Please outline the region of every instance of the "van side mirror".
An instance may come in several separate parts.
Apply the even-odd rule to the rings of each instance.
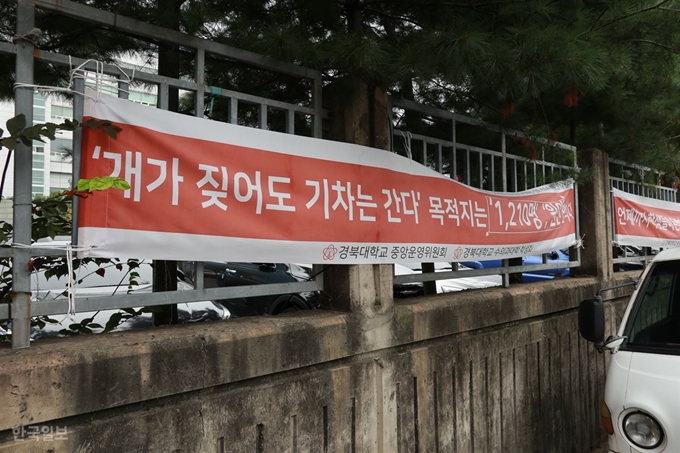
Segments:
[[[600,296],[596,296],[595,298],[583,300],[579,305],[578,314],[578,326],[581,336],[588,341],[601,345],[604,340],[605,317],[604,312],[604,306]]]

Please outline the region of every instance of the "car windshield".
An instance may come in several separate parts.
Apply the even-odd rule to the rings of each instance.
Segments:
[[[680,267],[676,261],[654,263],[640,290],[627,327],[628,344],[632,346],[674,348],[680,352]]]

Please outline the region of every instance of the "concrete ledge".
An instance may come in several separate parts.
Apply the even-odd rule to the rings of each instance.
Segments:
[[[350,355],[347,349],[346,315],[318,311],[298,315],[234,320],[225,322],[176,326],[138,331],[34,342],[29,349],[14,351],[7,347],[0,348],[0,392],[3,396],[3,409],[0,413],[0,431],[20,425],[28,425],[175,394],[182,393],[333,360]]]
[[[577,308],[582,299],[592,298],[602,286],[596,277],[580,277],[547,281],[504,288],[500,287],[443,294],[432,296],[395,301],[396,337],[399,344],[421,341],[448,335],[530,319]],[[640,270],[614,273],[605,286],[613,286],[638,279],[641,274]],[[604,294],[604,300],[626,298],[633,292],[633,287],[626,287]]]
[[[416,298],[404,303],[395,303],[395,313],[397,320],[398,336],[402,341],[408,337],[411,341],[419,341],[442,336],[529,319],[576,308],[582,299],[592,297],[599,286],[597,279],[590,277],[548,281],[505,288],[498,288],[450,293],[424,298]]]

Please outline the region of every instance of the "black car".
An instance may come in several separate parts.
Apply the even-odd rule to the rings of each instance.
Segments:
[[[205,301],[177,304],[179,323],[188,323],[207,321],[224,320],[234,317],[260,315],[273,315],[295,311],[318,308],[321,298],[319,292],[304,292],[289,294]],[[153,309],[134,308],[125,310],[104,310],[96,312],[80,311],[75,315],[55,315],[34,319],[31,336],[32,340],[80,333],[98,333],[106,331],[122,331],[153,326],[152,315]],[[151,263],[141,261],[131,267],[127,264],[100,266],[93,262],[81,265],[76,272],[79,281],[74,290],[78,308],[78,297],[110,296],[117,294],[152,292],[152,270]],[[209,288],[306,281],[311,280],[311,269],[294,264],[265,263],[205,262],[204,267],[204,287]],[[46,279],[43,271],[32,274],[33,301],[60,299],[66,298],[67,280],[65,276]],[[193,290],[193,263],[178,263],[178,290]],[[11,334],[11,322],[0,323],[0,336]],[[131,275],[135,284],[130,286]]]
[[[312,279],[311,269],[301,265],[290,263],[261,263],[239,262],[204,262],[204,288],[228,287],[277,283],[289,283],[299,281],[308,281]],[[226,307],[233,317],[260,315],[275,315],[288,312],[318,308],[321,301],[321,295],[317,292],[303,292],[280,295],[273,295],[222,299],[214,301]],[[180,268],[193,284],[195,280],[193,263],[181,263]]]

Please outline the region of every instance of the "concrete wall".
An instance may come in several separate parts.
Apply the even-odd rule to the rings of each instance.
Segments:
[[[376,331],[391,332],[382,348],[374,348],[371,341],[360,341],[350,313],[319,311],[290,316],[246,319],[35,343],[27,350],[0,349],[0,394],[3,400],[0,416],[0,452],[253,452],[585,452],[604,441],[598,418],[606,355],[600,355],[577,334],[575,305],[583,298],[591,297],[600,283],[595,278],[586,277],[546,283],[424,297],[396,304],[387,325],[376,323],[364,329],[364,339]],[[68,427],[67,441],[28,440],[14,443],[11,428],[20,425]],[[623,306],[621,289],[608,306],[611,333]],[[636,277],[637,273],[616,274],[613,284]]]

